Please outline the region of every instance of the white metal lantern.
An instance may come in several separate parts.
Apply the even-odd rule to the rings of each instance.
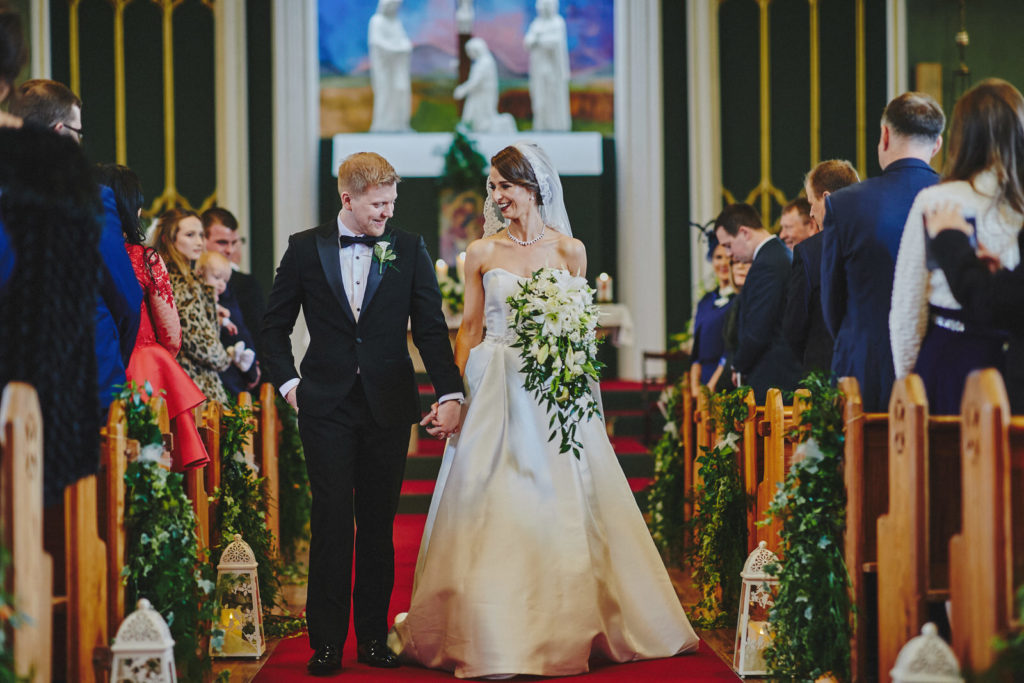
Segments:
[[[777,576],[767,573],[764,567],[778,562],[777,556],[766,548],[766,542],[761,541],[756,549],[748,556],[741,573],[742,589],[734,651],[734,669],[740,676],[755,675],[764,675],[768,673],[763,653],[772,643],[772,637],[768,620],[770,610],[774,606],[779,584]]]
[[[138,601],[136,610],[127,616],[119,627],[112,648],[111,683],[177,683],[173,647],[174,642],[167,624],[159,613],[153,609],[149,601],[143,598]]]
[[[890,673],[893,683],[963,683],[958,661],[951,648],[938,634],[935,624],[927,622],[922,628],[921,635],[913,638],[902,648]]]
[[[260,657],[265,651],[261,604],[255,556],[250,546],[238,534],[234,534],[234,540],[223,550],[218,567],[218,590],[220,594],[220,613],[217,626],[223,633],[223,638],[212,637],[210,647],[211,655],[215,657]]]

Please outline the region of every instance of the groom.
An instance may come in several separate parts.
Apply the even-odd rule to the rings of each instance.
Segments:
[[[342,207],[335,221],[292,235],[277,272],[262,327],[266,368],[288,402],[298,411],[298,422],[312,493],[310,560],[306,617],[313,655],[307,666],[309,673],[320,676],[338,671],[349,622],[350,590],[359,661],[378,667],[398,667],[397,657],[386,647],[387,614],[394,577],[393,523],[399,500],[411,424],[420,418],[418,393],[406,339],[409,326],[439,400],[431,414],[430,434],[443,438],[457,430],[463,384],[454,360],[433,265],[422,237],[385,227],[394,210],[399,177],[388,161],[374,153],[357,153],[346,158],[339,167],[338,186]],[[295,368],[289,337],[301,307],[311,339],[298,373]],[[355,580],[352,584],[353,540],[355,544]]]

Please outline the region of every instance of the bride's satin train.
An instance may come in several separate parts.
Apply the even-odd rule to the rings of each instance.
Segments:
[[[469,399],[462,433],[447,444],[427,520],[417,563],[410,610],[397,618],[388,644],[407,661],[453,672],[459,678],[528,674],[550,676],[586,673],[591,657],[620,662],[663,657],[696,650],[699,641],[685,615],[599,418],[581,424],[576,432],[584,450],[580,459],[558,452],[558,442],[548,442],[548,415],[523,386],[518,349],[508,347],[506,298],[520,278],[504,270],[491,270],[484,276],[487,339],[472,350],[465,372]]]

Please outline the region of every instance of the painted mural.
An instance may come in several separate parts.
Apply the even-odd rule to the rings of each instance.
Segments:
[[[329,137],[337,133],[369,131],[372,117],[373,95],[370,85],[367,28],[377,4],[374,0],[318,0],[321,125],[321,137]],[[455,22],[456,0],[404,0],[398,15],[414,47],[411,58],[412,102],[411,128],[420,132],[453,130],[460,117],[452,92],[457,84],[459,40]],[[559,12],[566,21],[572,78],[570,102],[574,130],[613,134],[613,0],[561,0]],[[499,76],[499,111],[513,114],[520,130],[529,130],[532,118],[528,85],[528,54],[522,42],[528,26],[536,16],[535,0],[475,0],[473,35],[483,38],[496,58]]]

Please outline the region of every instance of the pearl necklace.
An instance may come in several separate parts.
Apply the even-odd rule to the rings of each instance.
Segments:
[[[528,240],[522,240],[513,235],[510,230],[506,228],[506,233],[509,239],[518,245],[524,247],[529,246],[537,242],[544,237],[546,229],[546,224],[542,229],[541,233],[532,239]]]

